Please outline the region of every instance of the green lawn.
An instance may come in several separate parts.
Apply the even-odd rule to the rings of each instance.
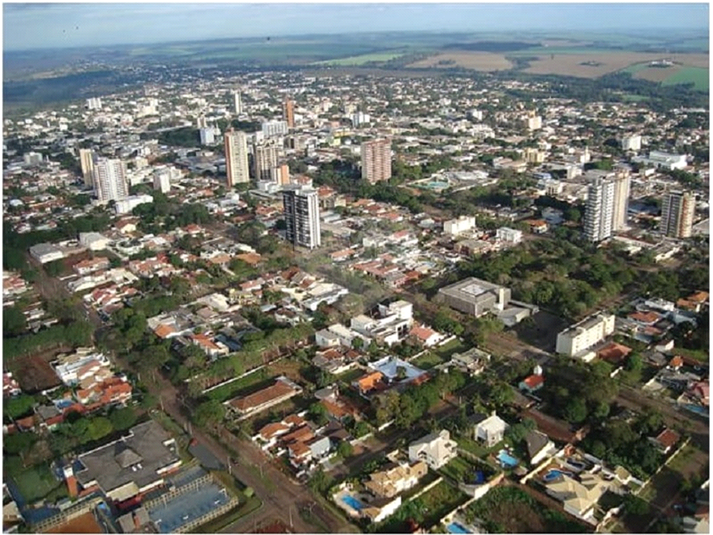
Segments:
[[[386,62],[400,57],[405,54],[401,52],[391,52],[386,51],[382,52],[378,52],[331,60],[322,61],[314,63],[317,65],[352,66],[358,66],[373,62]]]
[[[440,364],[441,364],[447,360],[438,354],[431,351],[429,351],[412,361],[410,363],[419,368],[424,370],[428,370]]]
[[[701,91],[708,91],[709,87],[709,69],[696,67],[687,67],[683,69],[664,80],[663,85],[674,85],[679,84],[694,83],[694,89]]]
[[[45,498],[52,502],[68,495],[66,484],[62,481],[58,481],[51,472],[49,464],[42,464],[30,468],[12,477],[13,478],[25,500],[29,503]]]
[[[433,350],[434,352],[445,360],[448,360],[453,354],[458,353],[462,353],[470,348],[463,342],[457,338]]]
[[[264,368],[259,370],[239,379],[210,391],[206,395],[210,398],[221,402],[254,390],[263,383],[265,387],[272,383],[273,376]]]

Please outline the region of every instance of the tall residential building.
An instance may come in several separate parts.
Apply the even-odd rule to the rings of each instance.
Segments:
[[[691,236],[695,207],[695,198],[690,192],[670,192],[663,196],[662,211],[660,230],[667,236],[679,238],[687,238]]]
[[[289,96],[285,96],[283,103],[283,120],[286,121],[288,128],[294,128],[294,102]]]
[[[620,173],[616,174],[595,175],[589,186],[585,212],[584,229],[585,236],[589,241],[598,242],[606,239],[612,236],[614,232],[622,230],[626,228],[630,183],[629,173]]]
[[[153,179],[153,188],[160,191],[165,194],[169,192],[171,188],[170,179],[171,172],[167,170],[162,170],[155,173]]]
[[[257,144],[253,145],[254,167],[254,175],[257,180],[275,180],[273,169],[278,166],[279,154],[277,146],[273,143],[259,145]]]
[[[380,181],[389,180],[391,177],[391,141],[387,139],[365,142],[361,146],[361,153],[362,179],[367,181],[372,184]]]
[[[93,98],[86,99],[86,105],[87,109],[92,110],[98,110],[102,108],[102,104],[101,99],[97,97],[93,97]]]
[[[238,90],[236,90],[233,95],[234,99],[234,114],[239,115],[243,113],[243,107],[242,103],[241,92]]]
[[[128,197],[128,185],[124,163],[120,160],[103,158],[97,160],[94,164],[93,179],[95,191],[100,202],[105,202],[113,200],[118,201]]]
[[[225,133],[225,152],[227,179],[227,186],[231,189],[236,183],[249,183],[249,171],[247,141],[247,137],[245,133],[231,130]]]
[[[79,155],[81,170],[85,186],[93,186],[94,155],[92,149],[79,149]]]
[[[641,150],[642,139],[641,135],[632,135],[628,136],[624,136],[621,140],[621,144],[622,150],[626,150],[637,151]]]
[[[286,239],[294,244],[312,249],[321,245],[321,237],[319,203],[318,193],[314,188],[296,185],[286,187],[283,191],[283,203],[286,226]]]

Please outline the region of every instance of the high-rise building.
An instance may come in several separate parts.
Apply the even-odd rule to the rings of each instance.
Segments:
[[[669,192],[663,196],[660,230],[667,236],[679,238],[687,238],[691,236],[695,207],[695,198],[690,192]]]
[[[387,139],[365,142],[361,146],[361,151],[362,179],[367,181],[372,184],[381,181],[387,180],[391,178],[391,141]]]
[[[154,174],[153,181],[153,188],[162,192],[163,193],[167,193],[171,190],[170,177],[171,173],[167,170],[160,170]]]
[[[234,114],[239,115],[243,113],[243,107],[242,103],[241,92],[238,90],[236,90],[233,95],[234,99]]]
[[[262,123],[262,132],[265,137],[274,137],[286,135],[288,132],[288,126],[286,121],[268,121]]]
[[[642,137],[639,135],[631,135],[629,136],[624,136],[621,141],[622,150],[626,150],[637,151],[641,150]]]
[[[616,174],[613,178],[614,184],[614,195],[612,217],[612,232],[622,231],[627,229],[627,218],[629,205],[630,187],[630,174],[626,171],[616,172]]]
[[[253,148],[254,174],[256,180],[274,180],[273,169],[278,166],[279,152],[277,146],[273,143],[259,145],[255,144]]]
[[[207,128],[207,121],[206,116],[202,115],[197,118],[197,128],[200,129]]]
[[[215,127],[205,127],[199,129],[200,139],[201,145],[211,145],[215,143]]]
[[[118,201],[128,197],[128,185],[124,163],[120,160],[103,158],[97,160],[94,164],[93,180],[95,191],[100,202],[105,202],[113,200]]]
[[[289,96],[285,96],[283,103],[283,119],[287,124],[288,128],[294,128],[295,125],[294,120],[294,102]]]
[[[297,185],[289,185],[283,191],[283,203],[286,226],[286,239],[294,244],[312,249],[321,245],[321,237],[319,203],[318,193],[314,188]]]
[[[102,104],[101,99],[97,97],[93,97],[86,100],[86,105],[87,109],[92,110],[98,110],[102,108]]]
[[[612,236],[614,232],[622,230],[626,227],[630,182],[629,173],[622,172],[615,174],[598,174],[594,175],[588,188],[588,194],[585,211],[584,230],[585,236],[589,241],[598,242],[606,239]]]
[[[225,133],[225,152],[227,179],[227,186],[231,189],[236,183],[249,183],[249,171],[247,141],[247,137],[245,133],[231,130]]]
[[[79,149],[79,155],[81,170],[85,186],[93,186],[94,155],[92,149]]]

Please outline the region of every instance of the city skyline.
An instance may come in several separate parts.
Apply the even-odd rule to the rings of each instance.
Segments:
[[[444,32],[582,30],[592,31],[625,30],[638,31],[657,28],[708,30],[708,4],[592,4],[570,3],[551,4],[481,3],[438,4],[432,3],[406,4],[381,3],[359,4],[289,3],[234,4],[142,3],[127,4],[9,3],[3,6],[3,45],[5,51],[98,46],[111,46],[219,39],[369,32]]]

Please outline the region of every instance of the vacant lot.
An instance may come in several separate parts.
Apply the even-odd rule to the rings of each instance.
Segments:
[[[416,62],[407,66],[410,68],[450,68],[459,67],[481,71],[489,72],[501,70],[506,70],[512,68],[512,64],[503,54],[499,54],[476,51],[471,52],[467,51],[455,51],[436,55]]]
[[[65,483],[57,479],[52,472],[48,464],[40,464],[32,467],[18,474],[13,476],[13,478],[23,498],[29,504],[46,497],[51,494],[60,497],[67,494]]]
[[[22,357],[12,362],[9,366],[10,370],[17,379],[22,389],[29,393],[33,393],[52,388],[60,384],[60,380],[54,370],[43,356],[39,355],[33,355],[26,357]]]
[[[103,531],[101,527],[97,522],[94,516],[91,512],[88,512],[48,531],[48,533],[102,533]]]

